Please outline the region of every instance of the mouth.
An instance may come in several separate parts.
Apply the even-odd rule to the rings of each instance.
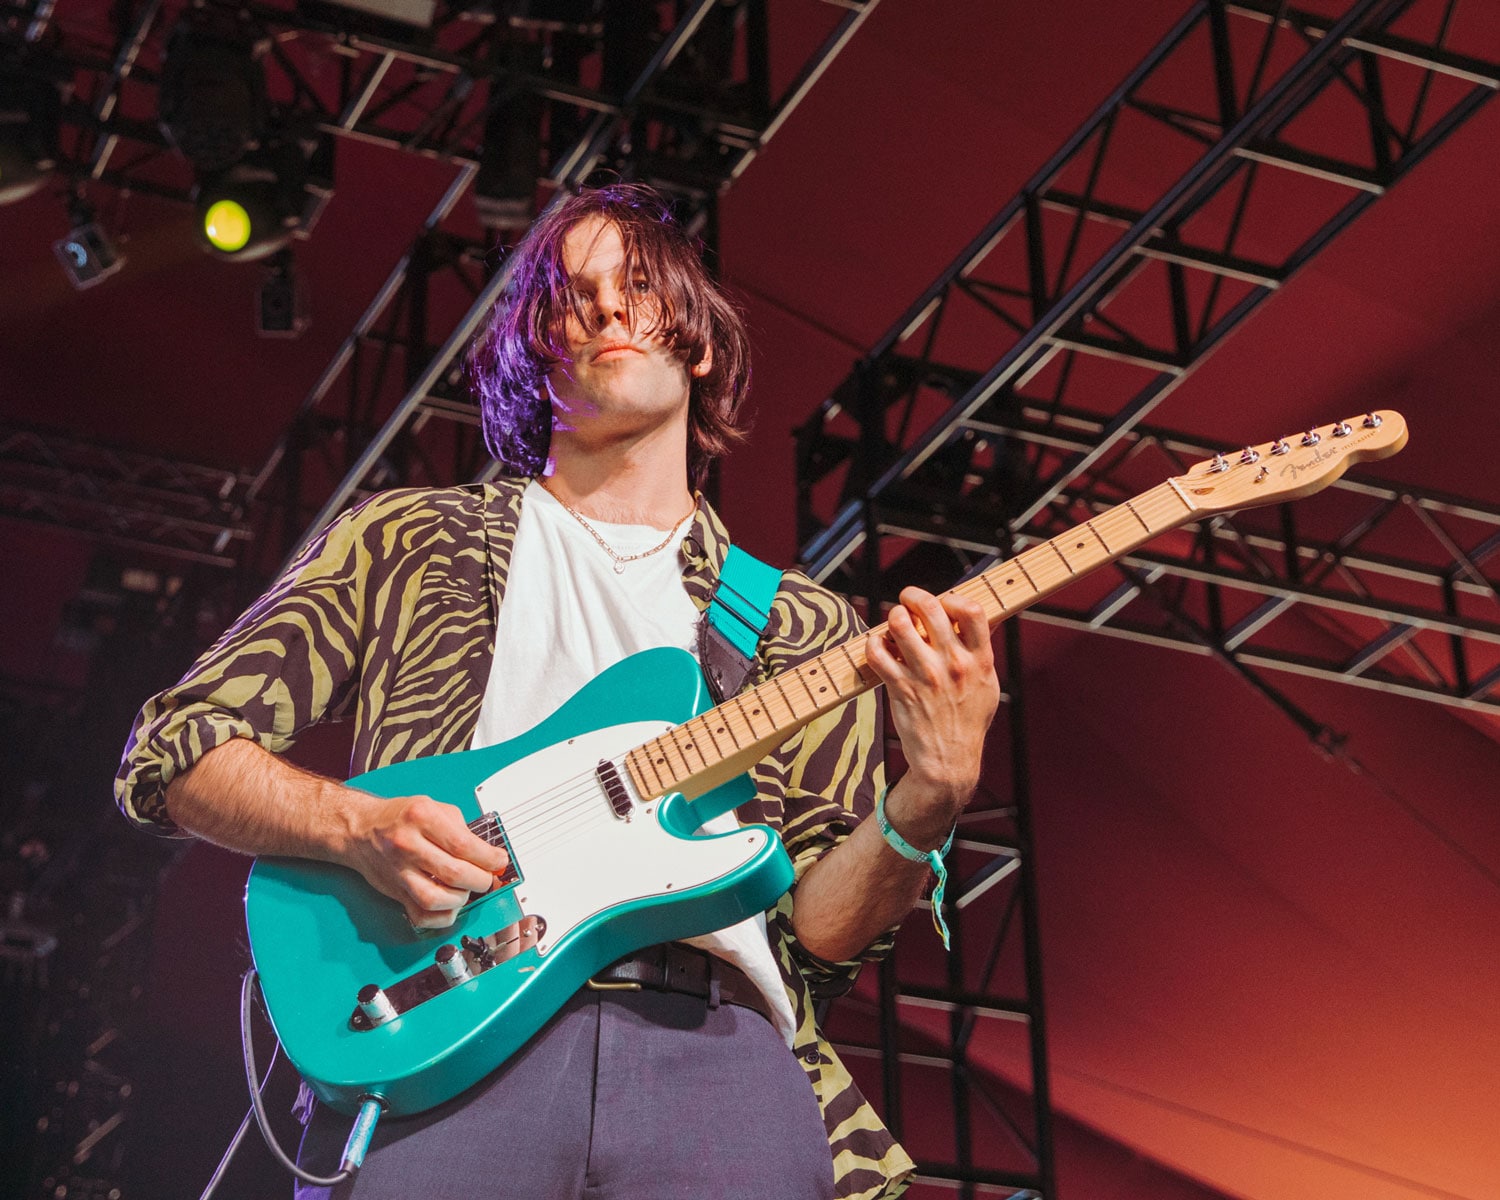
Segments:
[[[623,341],[605,343],[595,350],[591,359],[596,362],[613,360],[627,355],[643,353],[638,347],[631,343]]]

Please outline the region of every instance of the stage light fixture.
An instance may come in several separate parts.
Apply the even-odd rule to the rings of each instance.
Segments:
[[[188,11],[174,29],[167,47],[158,95],[158,120],[166,136],[201,174],[227,170],[259,146],[268,129],[269,109],[261,60],[270,44],[263,31],[242,11],[218,6],[205,6]]]
[[[298,0],[296,6],[298,13],[315,21],[330,23],[343,32],[365,32],[407,40],[414,34],[432,29],[437,7],[436,0]]]
[[[80,199],[75,198],[69,208],[74,227],[67,236],[53,243],[54,252],[73,286],[81,290],[94,286],[123,267],[125,259],[96,220],[92,209]]]
[[[512,48],[507,63],[513,73],[499,76],[492,83],[492,95],[474,188],[475,207],[482,222],[489,228],[525,228],[534,214],[537,180],[541,170],[543,103],[541,96],[527,87],[520,77],[524,73],[541,74],[543,51],[539,44],[521,43]]]
[[[18,202],[40,190],[50,176],[56,163],[58,135],[61,112],[61,98],[57,82],[38,67],[18,59],[0,63],[0,205]]]
[[[262,337],[293,338],[300,336],[310,324],[306,290],[303,280],[295,272],[290,250],[283,250],[271,259],[268,273],[257,294],[257,333]]]
[[[306,236],[332,191],[332,140],[323,136],[308,143],[277,135],[222,172],[201,175],[194,194],[199,221],[198,232],[206,248],[222,257],[243,261],[262,259],[283,249],[294,236]]]

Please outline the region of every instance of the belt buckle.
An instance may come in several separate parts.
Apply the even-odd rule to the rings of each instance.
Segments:
[[[585,985],[590,990],[599,992],[620,991],[641,991],[643,985],[637,982],[622,981],[618,982],[602,982],[592,978],[588,978]]]

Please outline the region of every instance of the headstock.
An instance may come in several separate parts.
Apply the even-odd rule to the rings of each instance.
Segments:
[[[1356,462],[1381,459],[1394,454],[1406,444],[1408,433],[1404,418],[1396,411],[1380,410],[1201,462],[1173,480],[1197,510],[1207,513],[1223,512],[1305,497],[1329,485]]]

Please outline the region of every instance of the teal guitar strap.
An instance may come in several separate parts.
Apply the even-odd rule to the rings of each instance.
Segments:
[[[770,619],[772,605],[783,574],[732,544],[725,558],[718,585],[710,603],[700,642],[700,662],[716,703],[721,703],[741,689],[752,670],[757,647]]]
[[[731,544],[699,635],[699,664],[716,704],[739,692],[752,673],[758,643],[769,622],[773,602],[781,580],[781,573]],[[753,799],[756,790],[748,773],[735,777],[689,805],[700,823]]]

